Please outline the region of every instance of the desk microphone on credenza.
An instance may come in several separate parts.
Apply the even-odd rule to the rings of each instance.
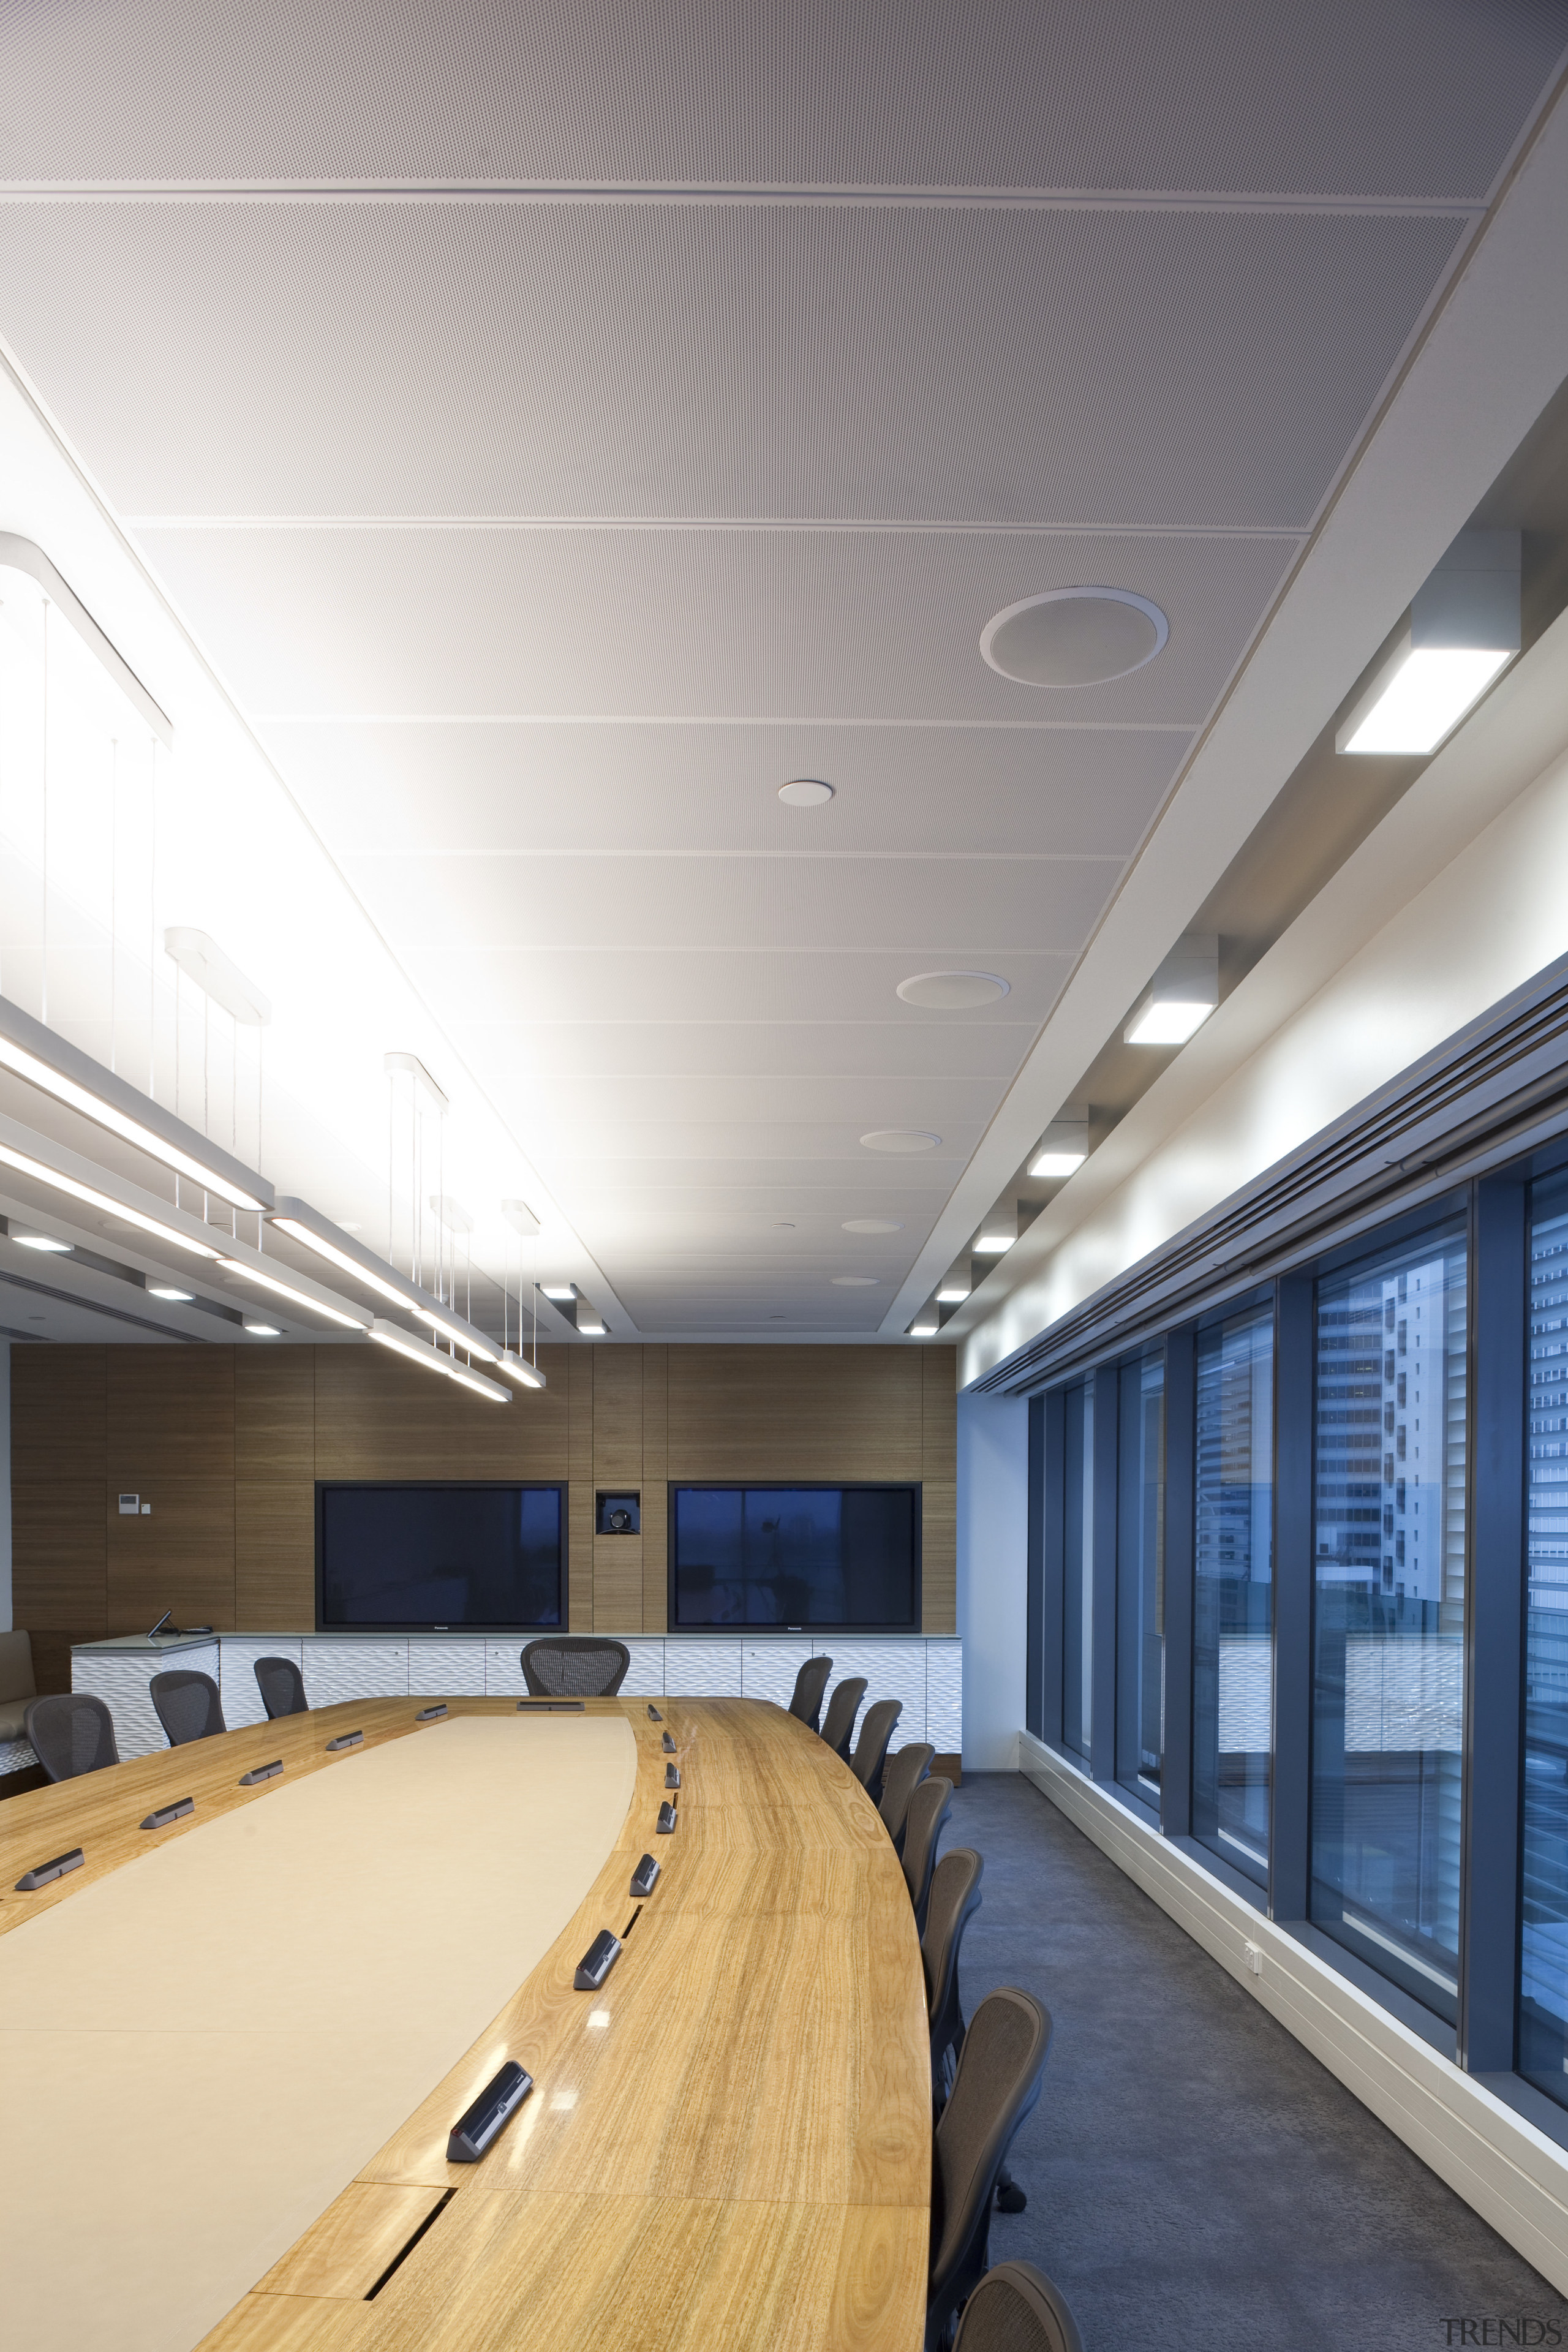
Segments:
[[[211,1634],[213,1628],[209,1625],[183,1628],[169,1623],[174,1612],[170,1608],[149,1631],[145,1638],[152,1642],[165,1631],[170,1638],[176,1638]]]

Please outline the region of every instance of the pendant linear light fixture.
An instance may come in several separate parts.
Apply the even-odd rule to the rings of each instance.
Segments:
[[[500,1360],[500,1369],[525,1389],[539,1391],[547,1387],[547,1378],[537,1363],[537,1284],[534,1287],[534,1361],[521,1357],[521,1282],[520,1266],[518,1351],[514,1354],[505,1347]],[[503,1217],[523,1241],[537,1242],[542,1229],[540,1220],[526,1202],[514,1197],[501,1201]]]
[[[220,1248],[202,1238],[200,1223],[44,1137],[8,1118],[0,1118],[0,1165],[139,1230],[167,1245],[202,1259],[216,1262]]]
[[[448,1309],[301,1199],[286,1197],[278,1200],[268,1222],[277,1229],[404,1312],[413,1314],[482,1362],[496,1363],[500,1352],[483,1332]],[[411,1335],[405,1335],[416,1349],[422,1344]]]
[[[345,1302],[330,1302],[327,1296],[279,1277],[269,1269],[226,1255],[217,1260],[218,1268],[243,1285],[260,1286],[309,1314],[320,1316],[342,1327],[362,1332],[368,1331],[373,1318],[366,1311],[351,1311]]]
[[[412,1362],[451,1379],[461,1386],[491,1401],[510,1403],[510,1390],[458,1362],[437,1348],[379,1317],[371,1321],[368,1337]]]
[[[1035,1179],[1061,1179],[1072,1175],[1089,1156],[1089,1124],[1087,1105],[1071,1104],[1065,1106],[1043,1133],[1028,1171]]]
[[[8,1000],[0,997],[0,1068],[6,1069],[231,1206],[256,1214],[271,1208],[274,1193],[266,1180],[211,1143],[207,1139],[84,1054]]]
[[[1341,753],[1424,756],[1434,752],[1521,649],[1521,534],[1517,531],[1467,530],[1459,534],[1412,600],[1409,623],[1395,647],[1336,735],[1336,748]]]

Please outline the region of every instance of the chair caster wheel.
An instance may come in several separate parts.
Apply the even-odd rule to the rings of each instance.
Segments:
[[[1026,2210],[1026,2193],[1014,2182],[997,2189],[997,2210],[1005,2213],[1016,2214]]]

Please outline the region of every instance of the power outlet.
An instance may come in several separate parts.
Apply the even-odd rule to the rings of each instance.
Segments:
[[[1262,1972],[1263,1954],[1260,1947],[1249,1941],[1244,1945],[1244,1956],[1247,1970],[1254,1979],[1260,1979]]]

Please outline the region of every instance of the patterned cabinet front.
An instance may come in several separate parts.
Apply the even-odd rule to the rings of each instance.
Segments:
[[[857,1738],[867,1710],[879,1700],[897,1699],[902,1708],[893,1731],[889,1749],[927,1739],[925,1643],[856,1639],[830,1640],[824,1636],[823,1647],[832,1653],[835,1662],[827,1696],[841,1679],[865,1676],[867,1687],[857,1724]]]
[[[660,1639],[639,1639],[624,1636],[630,1656],[630,1663],[621,1688],[621,1696],[656,1698],[665,1692],[665,1643]]]
[[[256,1662],[264,1657],[285,1657],[300,1668],[305,1680],[307,1703],[313,1706],[310,1675],[305,1666],[302,1639],[299,1636],[251,1636],[225,1634],[220,1641],[221,1668],[220,1695],[226,1724],[231,1729],[264,1722],[266,1713],[255,1671]]]
[[[685,1641],[667,1638],[665,1644],[665,1687],[668,1695],[698,1697],[736,1696],[742,1694],[742,1643],[738,1641]]]
[[[220,1673],[219,1644],[216,1641],[166,1654],[72,1652],[72,1689],[98,1697],[107,1704],[113,1720],[118,1751],[121,1761],[161,1750],[170,1745],[152,1703],[150,1685],[153,1675],[164,1669],[201,1672],[218,1681]]]
[[[962,1642],[955,1640],[929,1640],[925,1644],[926,1681],[926,1737],[940,1756],[962,1756]]]
[[[514,1638],[489,1637],[485,1643],[485,1693],[489,1696],[521,1696],[527,1695],[527,1685],[521,1670],[521,1651],[528,1637],[519,1635]]]
[[[451,1639],[424,1640],[414,1638],[408,1643],[409,1665],[408,1687],[410,1695],[428,1698],[470,1697],[487,1695],[486,1645],[480,1638],[468,1641]]]
[[[357,1699],[406,1696],[409,1689],[409,1643],[406,1638],[347,1642],[319,1638],[306,1642],[302,1669],[308,1698],[313,1709]]]
[[[807,1641],[744,1643],[742,1648],[742,1696],[769,1701],[786,1708],[791,1699],[798,1672],[812,1652]]]

